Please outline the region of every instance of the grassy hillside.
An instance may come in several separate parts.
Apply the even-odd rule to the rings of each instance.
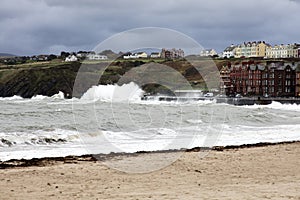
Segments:
[[[212,61],[203,59],[170,61],[144,59],[146,60],[116,60],[113,62],[104,61],[98,62],[63,62],[59,61],[51,62],[40,62],[17,65],[0,65],[0,96],[5,97],[17,95],[27,98],[40,94],[42,95],[51,96],[61,91],[64,93],[66,98],[71,98],[74,92],[75,96],[79,97],[88,89],[93,85],[102,84],[112,84],[116,83],[121,84],[133,81],[139,83],[148,82],[150,84],[140,85],[146,92],[153,93],[166,93],[171,92],[165,87],[156,83],[151,84],[151,80],[161,80],[162,83],[173,83],[178,85],[178,73],[186,79],[194,89],[205,89],[208,84],[217,84],[218,69],[230,62],[239,62],[242,60],[216,60]],[[167,74],[159,68],[152,72],[146,76],[137,77],[137,73],[144,67],[149,64],[153,66],[161,65],[174,70],[173,75]],[[74,83],[79,69],[81,68],[80,75],[77,80],[79,80],[76,84],[76,91],[73,91]],[[177,88],[181,90],[186,88]],[[142,81],[136,79],[143,79]]]

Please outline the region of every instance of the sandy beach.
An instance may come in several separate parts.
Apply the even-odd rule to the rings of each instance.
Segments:
[[[221,151],[210,151],[208,155],[203,158],[199,157],[199,152],[186,152],[176,161],[163,169],[147,173],[137,174],[126,173],[110,168],[101,161],[95,161],[88,157],[81,157],[69,159],[40,160],[33,164],[40,166],[16,167],[2,164],[0,176],[0,187],[1,199],[123,199],[238,199],[300,199],[300,142],[258,147],[225,149]],[[157,157],[172,156],[172,153],[163,153],[159,154],[140,154],[133,157],[140,158],[153,156]],[[129,157],[120,155],[111,159],[112,162],[121,162]]]

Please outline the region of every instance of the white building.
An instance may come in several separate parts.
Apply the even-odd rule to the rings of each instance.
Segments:
[[[131,54],[129,55],[124,55],[123,58],[126,59],[137,59],[138,58],[137,54]]]
[[[160,58],[161,56],[162,55],[158,52],[153,52],[150,54],[150,58]]]
[[[106,60],[109,58],[105,55],[92,54],[88,54],[90,55],[87,55],[87,58],[90,60]]]
[[[276,45],[273,47],[271,47],[267,48],[266,53],[266,57],[269,58],[298,58],[299,56],[298,50],[300,46],[300,44],[290,44],[286,45],[282,44],[280,45]]]
[[[147,58],[148,57],[147,53],[143,52],[138,52],[137,54],[138,58]]]
[[[123,56],[124,59],[132,59],[147,58],[148,57],[147,53],[143,52],[139,52],[139,53],[130,54],[126,55]]]
[[[213,49],[205,49],[201,51],[200,54],[201,57],[215,56],[219,54]]]
[[[221,57],[226,58],[230,58],[235,56],[235,50],[236,46],[232,45],[231,46],[226,48],[223,52],[223,56]]]
[[[76,56],[74,55],[69,55],[65,60],[65,62],[73,62],[78,60]]]

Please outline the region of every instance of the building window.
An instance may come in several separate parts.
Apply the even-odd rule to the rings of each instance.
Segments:
[[[272,80],[270,81],[269,82],[270,85],[274,85],[274,80]]]

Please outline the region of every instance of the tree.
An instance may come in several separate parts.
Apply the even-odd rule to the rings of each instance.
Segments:
[[[57,58],[57,56],[53,54],[51,54],[48,56],[48,60],[52,60]]]
[[[71,53],[62,51],[60,55],[62,58],[65,58],[69,56],[70,54]]]

